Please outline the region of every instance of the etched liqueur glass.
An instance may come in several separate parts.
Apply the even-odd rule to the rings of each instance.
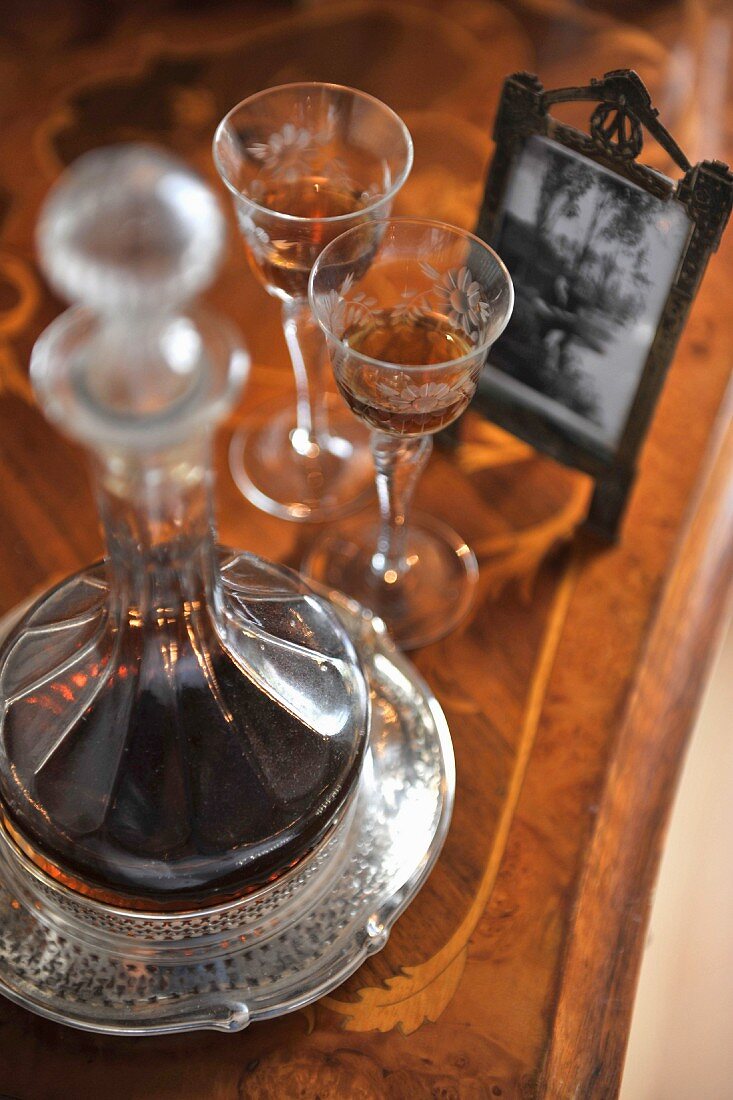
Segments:
[[[376,227],[351,229],[328,245],[315,263],[309,284],[313,314],[325,333],[338,387],[353,412],[371,428],[380,520],[369,526],[361,516],[324,534],[313,546],[303,567],[311,576],[358,599],[384,619],[398,644],[407,649],[423,645],[448,633],[468,610],[477,578],[476,558],[463,539],[444,524],[426,516],[408,523],[411,499],[432,450],[432,435],[463,413],[474,393],[488,350],[507,324],[513,307],[513,286],[505,266],[493,250],[472,234],[442,223],[415,219],[392,219],[379,228],[380,244],[367,267],[362,258]]]
[[[81,304],[65,312],[44,332],[34,348],[31,371],[36,394],[49,419],[88,448],[109,557],[60,583],[27,610],[0,650],[0,812],[7,835],[40,869],[92,899],[139,909],[179,910],[239,898],[300,864],[332,831],[347,809],[359,774],[367,734],[368,698],[364,676],[352,643],[327,602],[313,593],[297,574],[249,554],[216,547],[212,514],[211,441],[215,426],[235,401],[248,367],[248,357],[228,323],[187,303],[215,273],[222,245],[224,221],[212,193],[178,161],[147,146],[120,146],[86,155],[63,177],[44,208],[39,233],[41,261],[56,291]]]
[[[268,292],[281,300],[283,327],[295,377],[296,399],[294,410],[275,401],[251,415],[233,437],[230,455],[232,473],[243,494],[262,510],[293,520],[320,520],[347,513],[365,503],[372,477],[367,435],[336,395],[327,394],[323,380],[327,364],[323,338],[313,319],[306,299],[309,274],[321,248],[347,229],[385,218],[412,165],[412,141],[404,124],[388,107],[365,93],[333,84],[301,83],[267,89],[241,102],[220,123],[214,141],[214,159],[219,174],[231,193],[251,268]],[[376,230],[365,228],[365,263],[377,242]]]

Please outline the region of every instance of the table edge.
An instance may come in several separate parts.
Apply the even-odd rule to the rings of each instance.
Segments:
[[[675,791],[690,733],[725,617],[725,610],[733,579],[733,383],[731,379],[715,421],[702,472],[686,515],[607,770],[596,823],[576,894],[550,1025],[550,1037],[535,1095],[542,1100],[593,1100],[618,1096],[654,886]]]

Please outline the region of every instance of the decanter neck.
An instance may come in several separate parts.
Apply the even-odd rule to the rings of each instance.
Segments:
[[[111,614],[144,620],[175,617],[193,607],[198,609],[212,597],[218,579],[215,550],[209,433],[163,452],[99,451],[93,461],[98,504],[106,538],[111,576]]]

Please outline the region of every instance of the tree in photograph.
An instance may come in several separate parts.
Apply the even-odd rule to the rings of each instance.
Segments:
[[[549,166],[543,178],[539,193],[535,218],[536,235],[551,244],[552,230],[561,217],[572,219],[578,217],[580,210],[580,200],[592,186],[597,174],[591,165],[548,149]]]
[[[597,193],[597,199],[590,216],[577,255],[571,289],[576,292],[582,280],[587,277],[586,266],[593,252],[593,246],[601,241],[608,241],[616,252],[625,252],[633,262],[632,269],[640,273],[647,254],[646,234],[656,201],[654,197],[632,187],[611,175],[600,173],[595,176],[594,189]]]
[[[618,274],[619,268],[617,256],[614,252],[607,251],[600,255],[597,265],[597,272],[594,282],[594,304],[598,307],[602,308],[613,279]]]
[[[594,183],[595,202],[578,249],[573,273],[568,285],[568,307],[575,312],[575,324],[566,328],[558,346],[557,364],[560,371],[568,371],[570,362],[569,354],[572,343],[581,344],[591,351],[601,354],[614,333],[601,321],[602,315],[619,323],[636,318],[644,306],[643,290],[650,284],[645,272],[648,253],[647,233],[656,200],[642,191],[631,187],[612,175],[597,173]],[[633,307],[623,300],[623,279],[632,280],[636,292]],[[587,307],[591,298],[595,298],[595,311],[589,312]],[[595,281],[591,283],[590,269],[597,270]],[[619,262],[622,255],[627,259],[624,265]]]

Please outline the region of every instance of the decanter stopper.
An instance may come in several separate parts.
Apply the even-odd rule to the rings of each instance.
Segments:
[[[186,304],[213,280],[222,255],[225,224],[215,197],[202,180],[171,155],[145,145],[121,145],[94,151],[81,157],[61,178],[43,208],[37,234],[41,264],[56,292],[84,309],[63,335],[51,326],[37,343],[30,366],[34,388],[47,416],[65,433],[93,447],[140,450],[167,447],[186,440],[204,424],[211,426],[225,415],[240,390],[249,364],[237,333],[223,320]]]
[[[80,158],[55,188],[43,208],[37,235],[41,263],[52,287],[68,301],[82,303],[97,313],[163,312],[194,297],[212,282],[220,261],[224,240],[224,221],[214,195],[198,177],[168,153],[143,145],[120,145],[93,151]]]
[[[223,221],[214,197],[199,179],[171,156],[144,146],[121,146],[85,155],[54,189],[42,214],[38,236],[42,263],[54,288],[77,304],[51,323],[34,347],[30,374],[44,410],[60,429],[89,447],[108,558],[74,575],[39,599],[0,648],[0,825],[36,864],[76,892],[136,909],[185,909],[240,897],[300,865],[338,825],[357,787],[367,739],[370,699],[358,656],[335,612],[296,573],[244,552],[215,546],[210,453],[213,431],[238,394],[249,361],[238,336],[222,319],[188,303],[213,277],[222,251]]]

